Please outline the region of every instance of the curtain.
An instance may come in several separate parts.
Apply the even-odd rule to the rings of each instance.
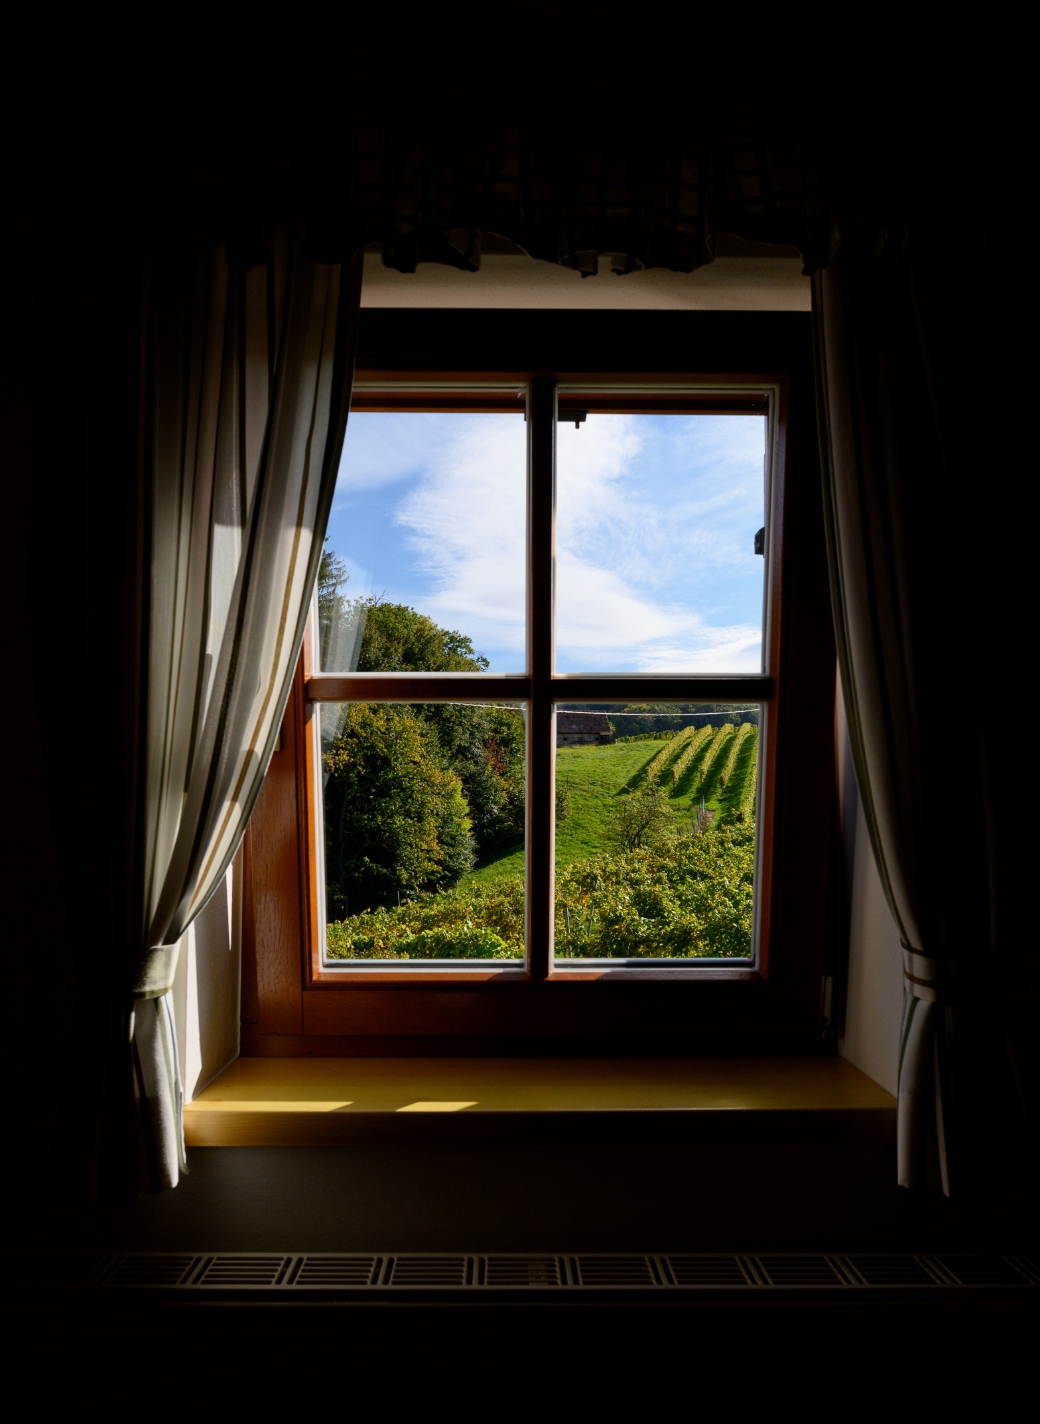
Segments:
[[[93,386],[87,413],[117,405],[123,424],[97,446],[82,421],[51,449],[51,489],[66,542],[75,536],[60,513],[69,471],[54,468],[74,447],[83,476],[81,508],[97,507],[107,482],[118,486],[99,550],[84,538],[89,638],[107,638],[113,685],[94,679],[95,720],[118,719],[118,736],[101,731],[95,794],[78,807],[83,831],[95,844],[94,862],[73,888],[90,918],[80,963],[81,1024],[71,1061],[70,1104],[63,1168],[66,1181],[86,1171],[90,1193],[104,1197],[174,1186],[185,1163],[172,991],[180,938],[221,881],[240,843],[276,741],[309,609],[349,409],[362,266],[319,263],[284,231],[272,239],[266,260],[245,270],[229,266],[223,244],[126,264],[138,287],[118,271],[106,305],[97,273],[78,283],[81,319],[55,343],[78,388]],[[122,322],[123,361],[99,374],[114,331]],[[112,559],[123,564],[122,578],[100,601],[95,594]],[[84,678],[92,650],[80,648]],[[54,303],[68,321],[69,301]],[[68,801],[67,784],[52,799]]]
[[[905,1187],[940,1186],[949,1195],[996,1184],[1035,1182],[1040,1115],[1038,958],[1031,905],[1034,833],[1021,779],[1033,734],[1030,710],[1020,692],[1036,595],[1025,578],[1029,557],[1015,529],[1035,459],[1029,428],[1037,398],[1036,287],[1026,261],[1017,300],[1001,288],[968,281],[961,255],[919,228],[914,236],[848,241],[827,268],[814,275],[814,326],[827,529],[840,668],[854,761],[876,862],[903,943],[904,999],[898,1094],[898,1178]],[[973,254],[983,273],[995,255],[985,249]]]

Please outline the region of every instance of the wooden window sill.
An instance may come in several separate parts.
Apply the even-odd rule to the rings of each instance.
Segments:
[[[703,1141],[893,1142],[895,1135],[895,1099],[867,1076],[840,1058],[702,1059],[465,1059],[239,1058],[185,1108],[185,1133],[188,1146],[297,1146],[409,1140]]]

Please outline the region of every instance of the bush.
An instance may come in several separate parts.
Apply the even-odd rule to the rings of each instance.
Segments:
[[[510,876],[489,884],[473,884],[440,893],[420,894],[398,907],[361,913],[327,927],[327,945],[330,959],[472,958],[524,958],[524,877]]]
[[[557,878],[556,951],[558,955],[599,958],[628,957],[744,957],[750,954],[753,902],[754,856],[754,825],[722,826],[695,836],[678,836],[657,847],[637,849],[621,855],[596,857],[574,863]],[[570,909],[570,934],[564,909]]]
[[[611,839],[621,852],[625,852],[649,845],[658,839],[670,820],[665,798],[661,789],[653,784],[646,784],[638,791],[618,800],[613,806],[613,821],[610,827]]]
[[[716,827],[696,836],[676,836],[658,846],[586,858],[559,872],[556,890],[556,950],[561,957],[598,958],[656,958],[747,957],[751,947],[754,858],[754,824],[750,823]],[[328,954],[333,959],[521,958],[523,954],[524,877],[510,876],[485,884],[473,883],[440,893],[420,894],[398,908],[373,910],[327,926]]]
[[[327,898],[331,913],[344,914],[350,907],[370,909],[397,897],[453,884],[476,860],[469,811],[459,777],[441,763],[437,741],[418,718],[400,706],[355,704],[346,709],[338,734],[324,755]]]

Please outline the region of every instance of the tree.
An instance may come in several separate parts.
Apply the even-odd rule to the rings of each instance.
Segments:
[[[523,719],[519,710],[458,704],[420,704],[410,709],[413,716],[422,720],[436,737],[445,763],[459,777],[469,809],[474,837],[481,849],[512,844],[523,839],[525,806],[525,741]],[[368,600],[358,671],[439,671],[478,672],[488,669],[489,660],[474,650],[472,640],[457,631],[445,629],[407,605]]]
[[[325,546],[321,555],[318,578],[318,622],[319,642],[322,658],[322,666],[326,665],[334,630],[343,623],[348,614],[348,601],[341,591],[350,580],[345,561],[337,558],[336,553]]]
[[[326,876],[329,919],[395,902],[398,896],[450,886],[475,862],[470,815],[459,777],[443,763],[439,744],[424,723],[408,709],[391,705],[354,704],[347,709],[339,732],[324,756],[325,784]]]
[[[638,791],[617,801],[614,810],[614,820],[611,830],[612,839],[621,851],[625,852],[652,845],[657,841],[670,818],[663,791],[657,785],[647,785]]]
[[[457,704],[424,704],[383,709],[395,722],[398,737],[421,741],[424,764],[454,778],[466,821],[465,836],[461,836],[454,812],[432,833],[428,816],[417,809],[415,778],[390,792],[382,789],[384,775],[392,779],[395,762],[388,750],[387,727],[351,708],[325,755],[327,876],[330,915],[396,901],[396,895],[450,884],[473,863],[475,846],[486,849],[522,843],[525,820],[525,728],[519,709]],[[464,634],[443,628],[411,607],[370,598],[350,601],[341,593],[348,577],[345,564],[328,550],[323,554],[319,582],[319,611],[324,649],[330,647],[335,627],[349,622],[364,629],[356,665],[358,671],[484,671],[489,665]],[[394,813],[394,797],[410,799],[407,814]],[[445,857],[440,862],[430,848],[430,834]]]
[[[454,704],[426,704],[412,708],[435,734],[446,761],[460,778],[470,810],[475,838],[482,849],[513,844],[523,840],[525,815],[525,736],[523,718],[518,709]]]
[[[358,667],[358,671],[441,671],[478,672],[488,669],[489,660],[475,652],[471,640],[460,633],[439,627],[432,619],[403,604],[383,603],[373,598],[367,601],[365,626]]]

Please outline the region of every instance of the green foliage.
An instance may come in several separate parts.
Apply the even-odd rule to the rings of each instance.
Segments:
[[[756,799],[758,764],[757,750],[756,746],[756,754],[752,759],[748,774],[742,790],[741,799],[735,815],[735,820],[749,822],[754,819]]]
[[[647,786],[653,785],[674,753],[674,737],[654,756],[646,768],[644,775]]]
[[[727,721],[736,725],[746,721],[757,725],[759,707],[735,707],[730,704],[715,704],[703,702],[683,703],[635,703],[617,707],[607,706],[603,708],[618,731],[625,734],[625,740],[652,740],[661,739],[692,727],[702,728],[706,722],[720,726]],[[620,712],[625,712],[625,716],[616,716]]]
[[[636,736],[641,740],[664,738],[662,734],[674,735],[686,725],[684,714],[698,710],[697,704],[635,703],[620,709],[627,715],[618,719],[629,739]]]
[[[739,727],[730,745],[725,762],[719,775],[719,784],[720,788],[726,788],[735,769],[740,752],[746,738],[755,731],[750,724],[745,723]]]
[[[319,646],[323,654],[323,666],[325,652],[329,648],[333,629],[348,616],[348,600],[342,592],[350,578],[345,562],[337,557],[334,552],[326,547],[321,554],[318,579],[318,618]]]
[[[728,723],[717,730],[699,766],[699,783],[702,788],[708,784],[710,771],[717,761],[723,748],[733,734],[734,729],[732,725]]]
[[[345,709],[339,733],[324,755],[327,897],[330,915],[389,903],[395,897],[452,884],[475,862],[470,815],[459,777],[445,765],[436,739],[419,719],[400,706],[354,704]]]
[[[722,826],[697,836],[682,836],[616,856],[603,856],[576,862],[557,876],[556,954],[563,957],[744,957],[750,954],[754,871],[754,826]]]
[[[710,739],[714,730],[708,725],[694,731],[684,746],[682,753],[673,766],[672,771],[673,785],[678,786],[687,769],[701,750]]]
[[[654,844],[661,836],[670,820],[665,796],[660,787],[649,782],[638,791],[619,799],[614,805],[614,820],[610,829],[610,840],[623,852]]]
[[[522,875],[512,875],[487,885],[470,883],[462,887],[438,893],[421,894],[399,908],[374,910],[327,926],[328,954],[333,959],[468,958],[524,958],[524,881]]]
[[[329,954],[340,959],[515,959],[523,955],[525,772],[525,723],[519,709],[459,704],[354,706],[329,725],[324,754]],[[751,708],[737,738],[731,721],[718,728],[690,726],[689,717],[705,705],[638,707],[612,746],[561,749],[556,790],[558,953],[585,956],[746,956],[750,943],[757,733]],[[402,604],[346,598],[347,566],[326,549],[319,572],[319,625],[324,650],[334,629],[343,629],[358,671],[483,671],[488,665],[469,639]],[[683,812],[692,809],[685,771],[700,758],[700,787],[710,800],[693,829]],[[706,782],[725,747],[722,774]],[[478,851],[488,864],[473,877]],[[654,756],[640,742],[664,743]]]
[[[367,602],[364,632],[357,671],[388,671],[480,672],[489,666],[488,659],[475,652],[471,640],[460,633],[441,628],[428,617],[403,604],[383,603],[370,598]]]
[[[522,842],[525,822],[525,732],[522,714],[514,709],[458,704],[419,704],[411,709],[436,739],[444,762],[459,776],[470,812],[475,841],[482,852]]]
[[[679,836],[657,846],[581,859],[558,873],[556,893],[556,935],[558,956],[582,958],[654,958],[745,957],[750,953],[754,862],[754,825],[722,826],[699,836]],[[470,883],[440,894],[423,894],[398,909],[380,909],[328,926],[328,953],[334,959],[521,958],[523,953],[523,877],[515,875],[485,884]]]

